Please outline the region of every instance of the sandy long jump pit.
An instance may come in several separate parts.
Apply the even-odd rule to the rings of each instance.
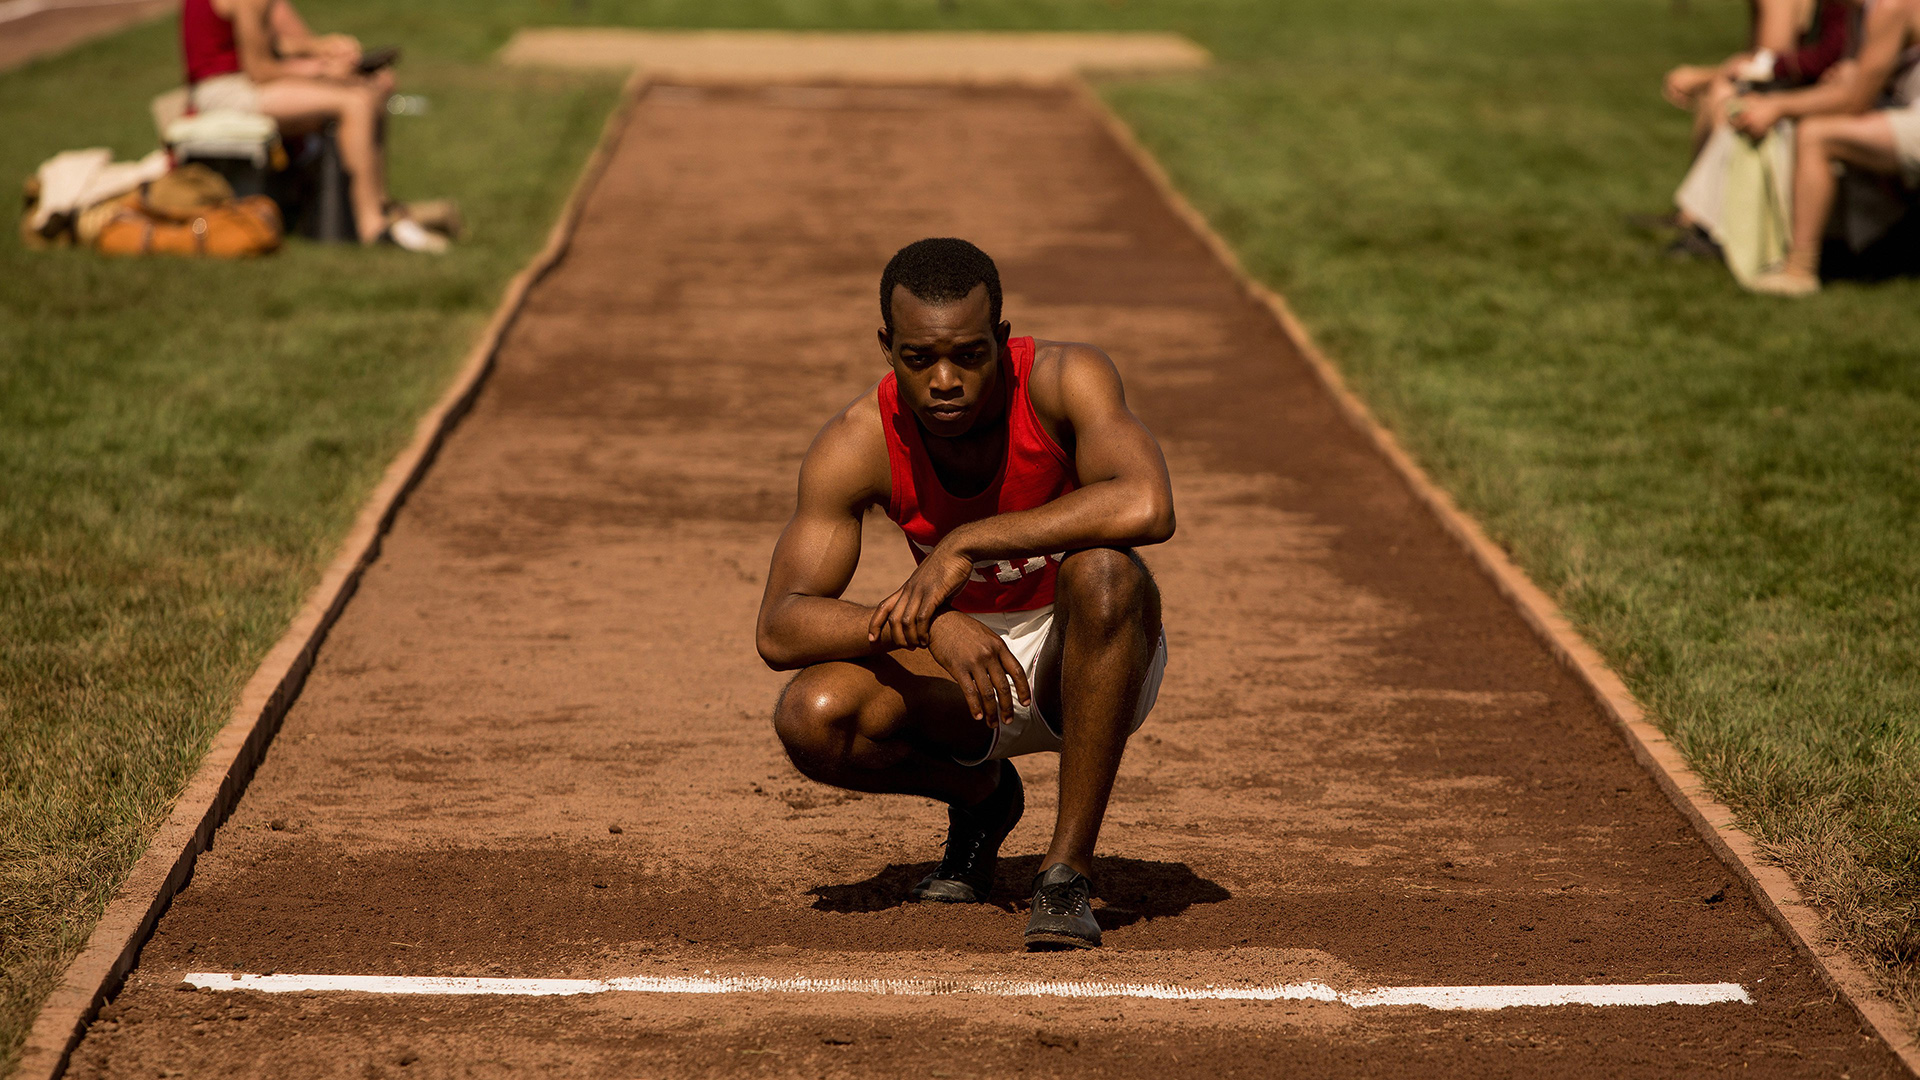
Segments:
[[[1896,1076],[1900,1067],[1786,943],[1630,757],[1619,737],[1335,407],[1273,322],[1165,203],[1083,100],[1062,90],[826,88],[658,88],[635,106],[563,263],[534,290],[482,396],[402,513],[240,807],[72,1062],[75,1076],[1102,1076]],[[1021,905],[1052,820],[1053,759],[1022,759],[1032,805],[1007,847],[994,905],[960,908],[900,902],[937,856],[945,815],[924,800],[844,794],[803,781],[784,760],[767,718],[782,679],[757,661],[751,631],[770,547],[791,506],[797,465],[818,425],[880,375],[875,281],[892,251],[928,234],[969,236],[1000,260],[1014,332],[1099,343],[1120,365],[1134,407],[1167,447],[1180,509],[1179,537],[1146,553],[1164,588],[1172,659],[1156,712],[1129,747],[1095,870],[1107,947],[1088,954],[1020,954]],[[873,518],[856,598],[878,599],[911,565],[897,532]]]

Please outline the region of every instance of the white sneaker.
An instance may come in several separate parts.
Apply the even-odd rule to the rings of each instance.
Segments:
[[[1817,294],[1821,289],[1821,283],[1817,277],[1793,271],[1776,269],[1763,272],[1746,285],[1752,291],[1760,294],[1794,298],[1803,298]]]
[[[449,249],[449,242],[445,237],[426,229],[418,223],[408,219],[403,218],[390,223],[385,234],[392,243],[408,251],[435,254],[443,254]]]

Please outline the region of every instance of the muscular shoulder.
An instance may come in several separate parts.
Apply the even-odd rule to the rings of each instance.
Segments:
[[[1035,359],[1029,381],[1029,397],[1041,418],[1050,423],[1068,423],[1073,404],[1090,395],[1102,397],[1122,395],[1122,385],[1117,369],[1104,351],[1092,344],[1036,340]]]
[[[872,387],[827,422],[817,435],[807,453],[801,474],[802,495],[860,506],[877,501],[884,502],[890,492],[888,454],[876,389]]]

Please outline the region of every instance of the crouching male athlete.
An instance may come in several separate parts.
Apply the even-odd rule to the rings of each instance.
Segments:
[[[882,274],[879,342],[892,370],[822,428],[801,466],[797,509],[775,548],[757,630],[759,654],[775,669],[800,669],[775,706],[774,727],[796,767],[816,781],[858,791],[926,796],[949,804],[949,829],[943,861],[911,891],[918,901],[986,902],[1000,847],[1023,814],[1025,794],[1010,757],[1042,751],[1060,752],[1058,818],[1035,890],[1025,941],[1031,949],[1098,946],[1101,934],[1090,905],[1092,853],[1124,747],[1154,703],[1166,661],[1159,593],[1132,547],[1166,541],[1175,529],[1168,469],[1156,440],[1127,408],[1119,374],[1106,355],[1090,345],[1009,337],[997,268],[981,250],[960,239],[927,239],[900,250]],[[875,608],[839,600],[857,568],[863,513],[878,505],[905,531],[919,565],[910,578]]]

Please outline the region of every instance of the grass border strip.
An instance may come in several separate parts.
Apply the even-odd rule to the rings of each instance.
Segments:
[[[216,831],[236,806],[312,668],[322,642],[347,605],[406,498],[430,466],[446,437],[467,413],[491,371],[502,340],[515,321],[529,292],[566,254],[587,197],[606,168],[647,81],[637,73],[629,77],[543,248],[507,285],[489,323],[468,354],[454,382],[416,426],[413,440],[388,466],[331,563],[283,635],[242,690],[238,704],[146,850],[113,896],[90,936],[34,1019],[15,1070],[15,1080],[58,1080],[98,1011],[119,989],[173,898],[189,882],[198,855],[210,847]]]
[[[1714,796],[1673,743],[1651,722],[1622,680],[1583,638],[1550,597],[1438,486],[1350,389],[1339,372],[1320,351],[1285,299],[1253,277],[1230,247],[1176,187],[1167,173],[1121,118],[1083,78],[1070,80],[1075,95],[1099,116],[1111,136],[1179,216],[1237,280],[1245,292],[1271,313],[1347,418],[1389,462],[1411,490],[1559,660],[1586,687],[1605,714],[1612,718],[1634,755],[1723,863],[1739,876],[1774,923],[1877,1034],[1916,1078],[1920,1078],[1920,1043],[1886,993],[1847,950],[1827,939],[1820,916],[1784,871],[1761,860],[1755,840],[1737,825],[1733,811]]]

